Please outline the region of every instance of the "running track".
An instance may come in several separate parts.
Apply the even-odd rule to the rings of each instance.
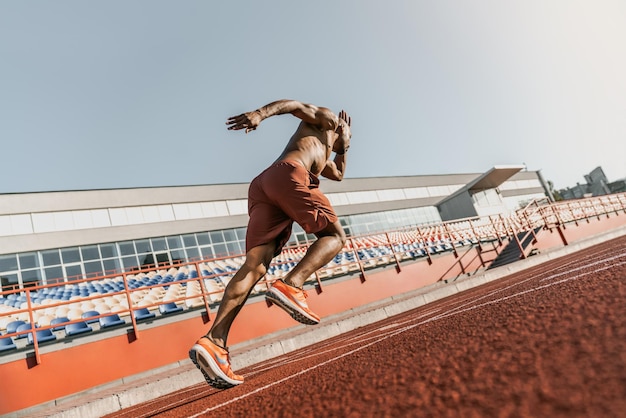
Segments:
[[[242,386],[218,392],[203,383],[110,415],[117,417],[263,417],[272,416],[291,417],[374,417],[424,416],[432,417],[626,417],[626,237],[621,237],[426,305],[405,313],[263,363],[240,370],[247,380]]]

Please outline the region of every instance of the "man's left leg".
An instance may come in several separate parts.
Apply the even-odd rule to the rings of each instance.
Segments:
[[[316,314],[309,309],[305,299],[306,295],[302,288],[305,281],[316,271],[332,260],[344,246],[346,238],[341,223],[337,221],[315,234],[318,239],[310,246],[306,254],[294,268],[287,274],[285,278],[274,283],[266,295],[266,299],[284,309],[297,321],[305,324],[312,325],[319,323],[320,319]]]

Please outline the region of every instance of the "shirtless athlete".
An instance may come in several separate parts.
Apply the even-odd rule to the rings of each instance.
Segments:
[[[297,129],[276,161],[251,182],[248,194],[248,206],[249,220],[246,238],[246,260],[228,284],[211,328],[191,349],[189,355],[210,385],[219,388],[227,388],[243,383],[243,377],[232,373],[227,347],[227,338],[231,325],[257,282],[265,275],[273,258],[280,253],[290,236],[293,222],[297,222],[307,233],[314,234],[317,238],[300,262],[281,280],[274,282],[266,295],[266,299],[281,307],[296,320],[305,324],[317,324],[321,319],[308,308],[302,287],[306,279],[333,259],[343,247],[346,237],[331,204],[318,188],[320,175],[332,180],[342,181],[346,166],[346,153],[350,145],[351,131],[351,119],[343,109],[338,116],[328,109],[292,100],[279,100],[252,111],[227,119],[228,130],[243,130],[247,133],[256,129],[263,120],[272,116],[289,113],[302,120]]]

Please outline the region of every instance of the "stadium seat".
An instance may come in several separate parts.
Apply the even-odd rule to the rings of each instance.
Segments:
[[[0,352],[8,351],[16,349],[17,347],[11,337],[0,337]]]
[[[53,319],[50,321],[50,325],[59,325],[55,327],[52,329],[55,331],[59,331],[64,329],[65,327],[64,323],[68,322],[71,320],[67,317],[63,316],[61,317],[57,317]]]
[[[123,325],[127,323],[116,314],[112,314],[114,315],[110,315],[103,317],[99,318],[99,321],[101,328],[108,328]]]
[[[84,319],[87,324],[98,322],[98,318],[92,318],[98,316],[101,314],[97,311],[95,310],[91,310],[82,313],[81,318]]]
[[[56,336],[52,333],[51,329],[46,329],[42,330],[36,330],[38,344],[40,344],[56,340]],[[27,344],[30,345],[34,344],[34,339],[32,333],[29,333],[27,338],[28,340]]]
[[[183,311],[183,308],[176,305],[174,302],[170,302],[162,305],[159,305],[159,309],[160,313],[164,315],[171,314]]]
[[[71,336],[90,332],[94,330],[85,322],[83,321],[81,322],[69,324],[65,326],[65,332],[66,336]]]
[[[148,310],[148,308],[141,308],[135,311],[134,310],[135,320],[138,321],[146,320],[150,319],[155,318],[156,315]]]
[[[16,320],[7,324],[6,329],[6,333],[9,334],[14,333],[17,331],[18,327],[26,323],[25,321],[20,320]]]
[[[18,332],[22,332],[33,329],[32,328],[32,326],[30,323],[26,323],[19,326],[16,331]],[[30,333],[28,334],[22,334],[15,337],[17,339],[25,338],[28,336],[26,335],[31,335]]]

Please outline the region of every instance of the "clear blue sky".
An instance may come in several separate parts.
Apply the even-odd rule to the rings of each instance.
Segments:
[[[268,119],[252,134],[226,131],[226,118],[285,97],[349,112],[353,119],[353,135],[347,177],[391,176],[483,172],[498,164],[525,164],[561,188],[584,181],[583,176],[600,164],[610,180],[626,177],[626,1],[515,0],[367,1],[318,0],[309,2],[286,0],[244,1],[34,1],[0,0],[0,137],[2,161],[0,193],[248,182],[276,158],[298,121],[289,115]]]

